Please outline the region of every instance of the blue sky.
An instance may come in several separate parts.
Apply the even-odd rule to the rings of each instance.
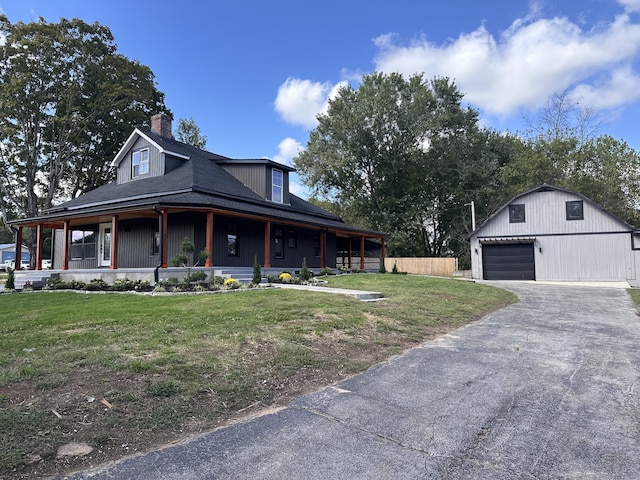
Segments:
[[[208,150],[234,158],[270,158],[287,164],[305,146],[317,113],[322,112],[328,100],[345,81],[356,87],[362,75],[375,71],[413,73],[424,72],[429,79],[439,74],[453,79],[469,104],[480,111],[483,126],[515,132],[523,129],[522,116],[534,114],[551,94],[566,90],[577,103],[596,109],[605,123],[600,132],[624,140],[637,151],[640,145],[640,0],[541,0],[532,2],[513,0],[449,0],[445,1],[403,0],[325,0],[316,3],[297,0],[154,1],[140,0],[0,0],[0,9],[13,23],[35,21],[40,16],[51,22],[76,17],[90,23],[96,21],[111,28],[119,52],[150,67],[175,119],[192,117],[208,138]],[[292,190],[306,196],[300,186],[294,183]]]

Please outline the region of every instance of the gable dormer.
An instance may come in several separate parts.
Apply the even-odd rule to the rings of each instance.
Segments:
[[[163,140],[174,140],[171,131],[171,117],[163,113],[151,116],[151,133],[156,135],[150,135],[136,128],[125,143],[112,162],[112,167],[117,168],[117,183],[120,184],[145,178],[161,176],[180,166],[185,160],[189,160],[189,156],[175,152],[163,145]],[[157,134],[160,138],[159,141],[154,138]]]
[[[295,172],[295,169],[286,165],[278,163],[268,159],[258,159],[236,160],[231,159],[216,162],[228,172],[257,194],[263,198],[274,203],[288,205],[290,204],[289,181],[289,172]]]

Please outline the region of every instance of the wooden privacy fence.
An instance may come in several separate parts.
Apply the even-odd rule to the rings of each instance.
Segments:
[[[433,257],[423,258],[401,257],[396,258],[388,257],[385,260],[385,267],[388,272],[392,271],[395,263],[399,272],[405,272],[413,274],[440,276],[453,276],[458,269],[458,258],[437,258]]]

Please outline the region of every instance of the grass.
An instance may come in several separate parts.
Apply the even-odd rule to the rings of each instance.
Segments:
[[[349,297],[302,291],[272,289],[212,295],[142,296],[127,294],[85,294],[64,292],[0,295],[0,425],[0,477],[56,475],[138,451],[221,425],[239,412],[283,401],[362,370],[424,340],[458,327],[517,300],[513,294],[487,286],[461,281],[386,274],[330,277],[330,286],[378,291],[386,295],[386,301],[367,303]],[[90,459],[55,460],[56,447],[70,441],[85,441],[96,449]]]
[[[627,291],[630,296],[637,306],[640,308],[640,289],[632,288],[634,289],[627,289]]]

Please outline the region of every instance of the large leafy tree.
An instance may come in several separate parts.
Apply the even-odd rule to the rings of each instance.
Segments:
[[[5,222],[17,217],[35,217],[59,200],[70,198],[100,185],[113,178],[108,162],[134,126],[147,125],[152,112],[165,111],[163,94],[157,90],[153,74],[149,68],[118,54],[110,29],[97,23],[89,24],[77,19],[49,23],[42,19],[37,22],[11,24],[6,16],[0,16],[0,32],[5,38],[0,48],[0,207]],[[33,239],[25,238],[25,243],[32,248]]]
[[[605,135],[597,136],[600,125],[597,115],[593,109],[581,107],[570,99],[565,91],[551,95],[536,118],[529,122],[530,129],[527,137],[523,142],[524,147],[513,152],[509,162],[500,172],[500,179],[506,198],[544,183],[556,185],[580,192],[620,218],[635,225],[639,225],[640,219],[638,208],[640,204],[640,155],[623,141]]]
[[[352,222],[388,233],[390,252],[395,255],[426,255],[435,256],[449,254],[453,228],[459,220],[469,196],[464,182],[478,183],[466,169],[471,168],[483,171],[478,163],[493,161],[482,152],[489,141],[487,134],[477,127],[477,111],[462,106],[462,95],[448,78],[435,78],[427,82],[421,75],[414,75],[407,79],[399,74],[375,73],[364,77],[359,88],[344,87],[329,104],[327,113],[318,116],[319,125],[311,132],[307,148],[293,160],[304,183],[311,188],[315,197],[330,200],[349,212]]]

